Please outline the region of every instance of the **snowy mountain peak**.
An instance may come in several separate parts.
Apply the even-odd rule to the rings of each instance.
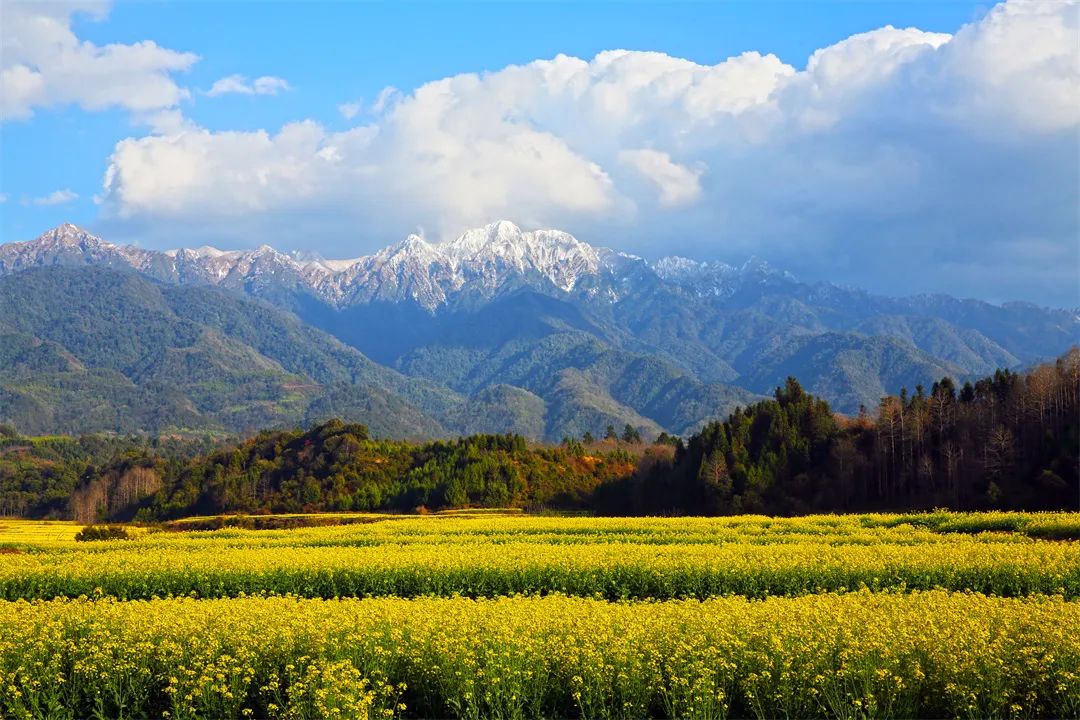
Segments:
[[[522,242],[524,233],[515,225],[507,221],[500,221],[481,227],[468,230],[457,238],[438,244],[439,249],[449,257],[459,260],[474,259],[486,251],[491,253],[494,248],[495,252],[507,250]]]
[[[88,234],[86,231],[74,224],[69,222],[65,222],[49,231],[44,234],[54,233],[52,234],[63,233],[67,233]]]
[[[64,234],[85,235],[91,235],[87,231],[74,224],[69,222],[65,222],[54,228],[42,234],[44,235],[60,235]]]
[[[553,230],[524,231],[513,223],[505,220],[467,231],[457,238],[437,246],[456,267],[469,267],[486,275],[498,272],[500,268],[540,274],[548,279],[557,287],[565,291],[572,289],[578,278],[585,274],[596,274],[600,266],[597,251],[591,246],[564,232]]]
[[[415,234],[370,256],[361,258],[349,265],[344,274],[355,289],[350,291],[343,288],[341,292],[347,297],[389,300],[412,299],[431,311],[447,303],[457,294],[466,293],[492,297],[508,285],[518,286],[522,283],[541,289],[571,290],[582,274],[596,274],[599,266],[595,249],[565,233],[551,230],[527,232],[509,221],[499,221],[482,227],[471,229],[453,239],[433,244]]]
[[[512,222],[505,220],[499,220],[480,227],[467,230],[459,237],[448,243],[460,245],[472,243],[477,246],[501,241],[505,242],[520,238],[523,234],[522,229]]]
[[[112,246],[100,238],[71,223],[64,223],[44,233],[28,244],[52,247],[89,247]]]
[[[268,244],[260,244],[255,250],[250,253],[254,257],[259,257],[266,256],[287,258],[287,256],[279,252]]]
[[[423,268],[435,263],[447,262],[446,258],[431,244],[418,235],[410,234],[404,240],[384,248],[373,255],[362,257],[355,262],[357,266],[371,269],[384,266],[397,268],[408,267]]]
[[[402,241],[390,247],[393,251],[392,255],[401,252],[411,253],[414,252],[421,252],[426,253],[431,251],[433,247],[431,243],[429,243],[421,236],[414,234],[410,234]]]
[[[577,240],[570,234],[556,230],[546,230],[524,231],[512,222],[503,220],[478,228],[470,229],[455,239],[438,244],[446,253],[466,257],[474,257],[485,252],[492,253],[500,252],[504,254],[532,250],[548,246],[574,247],[591,249],[591,246]]]

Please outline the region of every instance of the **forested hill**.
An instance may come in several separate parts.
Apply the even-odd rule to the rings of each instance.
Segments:
[[[0,420],[32,433],[101,432],[135,433],[254,432],[261,428],[310,424],[336,413],[367,417],[373,433],[398,437],[432,437],[447,433],[440,419],[462,412],[463,398],[433,383],[404,376],[371,360],[283,311],[247,299],[203,287],[174,287],[157,284],[137,274],[96,267],[77,269],[48,266],[0,278]]]
[[[957,388],[950,379],[883,398],[875,412],[850,419],[835,415],[826,402],[805,392],[793,378],[775,392],[775,398],[736,411],[726,421],[710,423],[676,450],[674,460],[602,488],[594,503],[600,510],[621,515],[660,512],[719,514],[749,513],[792,514],[825,511],[934,508],[980,509],[997,508],[1049,509],[1080,508],[1080,350],[1074,349],[1055,363],[1042,365],[1022,375],[999,369],[993,376]]]
[[[198,442],[80,438],[25,438],[0,428],[0,514],[68,516],[87,522],[102,519],[154,520],[212,513],[431,509],[469,506],[586,509],[612,514],[792,514],[826,511],[929,509],[1052,509],[1077,508],[1080,498],[1080,350],[1075,349],[1057,361],[1022,374],[1005,371],[958,388],[950,379],[883,398],[878,407],[853,419],[841,416],[791,378],[772,398],[734,412],[726,421],[711,423],[685,441],[662,436],[648,445],[630,425],[600,441],[589,437],[552,446],[533,444],[516,435],[476,435],[455,440],[420,443],[371,439],[365,426],[333,420],[306,430],[264,432],[250,439],[209,450]]]

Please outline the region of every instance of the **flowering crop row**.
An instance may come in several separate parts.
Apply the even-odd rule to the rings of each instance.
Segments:
[[[1026,513],[1010,512],[956,513],[944,511],[914,514],[821,515],[787,518],[762,516],[651,518],[629,518],[538,516],[462,510],[424,517],[381,514],[324,514],[305,516],[257,516],[258,521],[281,517],[298,522],[309,520],[313,526],[273,530],[245,530],[227,526],[214,531],[196,530],[208,520],[196,518],[169,523],[168,527],[178,532],[152,532],[156,528],[126,527],[127,532],[154,546],[179,546],[210,543],[233,546],[366,545],[425,543],[453,544],[464,541],[525,542],[556,544],[603,543],[656,544],[717,544],[721,543],[784,544],[808,541],[839,545],[916,544],[947,544],[957,542],[1029,542],[1033,539],[1080,539],[1080,513]],[[56,551],[81,547],[73,539],[82,526],[71,522],[4,519],[0,519],[0,547]],[[326,526],[330,520],[343,524]]]
[[[612,598],[701,598],[731,594],[758,597],[856,589],[860,587],[970,590],[1003,596],[1048,593],[1080,598],[1080,543],[1031,541],[993,543],[976,539],[938,544],[836,545],[809,540],[772,545],[740,543],[695,544],[557,543],[473,539],[450,544],[417,542],[375,545],[230,546],[226,541],[155,544],[138,540],[99,544],[108,549],[8,554],[0,566],[0,598],[11,600],[104,594],[130,600],[193,594],[199,597],[231,597],[239,594],[272,593],[326,598],[345,597],[444,595],[486,596],[555,593]]]
[[[584,717],[869,716],[1074,716],[1080,715],[1080,604],[1049,595],[1015,599],[949,592],[875,593],[863,592],[754,600],[739,597],[657,602],[611,602],[557,595],[542,597],[311,600],[288,597],[207,600],[177,599],[119,602],[109,599],[0,602],[0,716],[7,717],[373,717],[399,715],[478,717],[580,716]]]
[[[675,544],[727,543],[780,544],[812,540],[829,544],[931,544],[969,541],[973,537],[992,542],[1018,542],[1036,538],[1060,539],[1058,535],[1080,538],[1080,513],[1024,513],[1010,512],[956,513],[944,511],[914,514],[819,515],[787,518],[765,516],[628,518],[504,515],[472,511],[424,517],[367,514],[354,516],[359,524],[261,531],[229,530],[155,535],[156,543],[228,540],[230,544],[327,545],[343,544],[454,543],[472,539],[494,542],[519,541],[561,544],[590,543]],[[313,515],[313,522],[325,516]]]

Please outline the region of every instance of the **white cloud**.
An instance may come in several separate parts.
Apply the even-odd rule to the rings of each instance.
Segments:
[[[135,120],[138,124],[148,126],[154,133],[162,135],[174,135],[187,131],[197,130],[198,126],[189,119],[178,109],[167,109],[135,114]]]
[[[6,203],[8,198],[7,194],[3,193],[0,193],[0,204],[2,204]]]
[[[280,92],[292,89],[288,82],[281,78],[270,76],[262,76],[249,83],[244,75],[234,74],[217,80],[206,94],[211,97],[215,97],[228,94],[261,95],[276,95]]]
[[[402,94],[398,89],[391,86],[386,86],[381,90],[371,108],[372,112],[377,113],[383,113],[402,98]]]
[[[959,91],[942,101],[957,115],[983,113],[1012,124],[1019,129],[1031,128],[1046,132],[1075,129],[1080,120],[1080,8],[1074,0],[1052,2],[1024,0],[997,6],[981,23],[964,27],[944,50],[947,57],[942,80]]]
[[[196,232],[200,223],[218,239],[230,232],[293,245],[307,236],[325,253],[357,254],[423,225],[442,237],[504,216],[525,225],[563,226],[586,239],[651,254],[669,251],[737,259],[753,252],[809,273],[896,290],[919,288],[978,294],[1075,293],[1075,279],[1048,291],[1040,277],[1048,266],[1077,268],[1078,130],[1080,126],[1080,68],[1077,3],[1013,0],[951,35],[888,27],[863,33],[815,52],[801,71],[768,54],[747,53],[710,66],[658,53],[614,50],[587,60],[562,55],[481,75],[465,74],[431,82],[407,94],[388,87],[368,109],[365,124],[337,134],[309,120],[271,132],[216,132],[187,126],[121,142],[114,151],[105,180],[105,210],[133,227]],[[951,271],[962,257],[980,255],[1000,271],[992,287]],[[1039,238],[1039,256],[1016,256],[1019,238]]]
[[[689,204],[697,200],[701,193],[701,186],[699,180],[701,172],[693,170],[672,161],[667,153],[650,149],[623,150],[618,154],[619,161],[635,169],[643,176],[655,184],[659,191],[658,201],[661,206],[670,207]]]
[[[254,94],[254,90],[246,84],[244,76],[238,74],[234,74],[220,79],[216,81],[207,93],[211,97],[230,93],[245,94]]]
[[[264,95],[275,95],[279,92],[291,89],[289,83],[285,80],[281,78],[270,76],[261,76],[254,81],[253,86],[255,94]]]
[[[28,119],[36,108],[74,104],[86,110],[100,110],[117,106],[134,111],[146,111],[175,106],[190,94],[173,80],[173,74],[189,69],[199,58],[194,54],[169,50],[149,41],[101,46],[79,39],[71,30],[72,15],[77,12],[86,13],[97,19],[104,17],[108,6],[100,2],[31,2],[24,0],[4,0],[0,25],[0,45],[3,49],[0,65],[0,120]]]
[[[53,206],[67,203],[76,199],[80,196],[69,189],[61,189],[44,196],[22,200],[22,205],[47,206]]]
[[[354,119],[362,110],[362,104],[359,102],[346,102],[338,105],[338,110],[343,117],[348,120]]]
[[[336,106],[339,112],[346,120],[353,120],[362,113],[377,115],[387,112],[390,108],[402,99],[403,95],[398,89],[388,85],[382,89],[375,98],[374,102],[367,106],[360,100],[345,102]]]

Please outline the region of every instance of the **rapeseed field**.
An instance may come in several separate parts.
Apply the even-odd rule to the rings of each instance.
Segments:
[[[629,519],[482,514],[369,517],[357,524],[278,530],[161,531],[143,528],[128,541],[74,542],[78,526],[0,523],[0,717],[94,717],[588,717],[1080,717],[1080,543],[1068,538],[1078,524],[1076,514],[931,514],[916,515]]]

